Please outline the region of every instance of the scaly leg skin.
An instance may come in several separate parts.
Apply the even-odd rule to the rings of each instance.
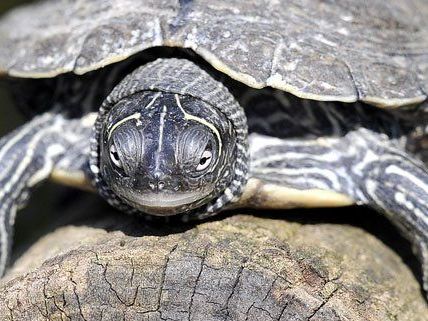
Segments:
[[[413,244],[415,252],[422,264],[424,288],[428,293],[428,171],[425,165],[419,160],[409,155],[383,135],[366,129],[362,128],[350,132],[342,137],[337,137],[300,140],[274,138],[251,133],[250,140],[250,149],[252,162],[251,169],[251,176],[261,180],[265,183],[274,184],[301,190],[324,190],[333,191],[350,196],[358,204],[370,206],[385,214]]]
[[[74,163],[75,171],[79,165],[81,167],[88,163],[89,143],[92,125],[90,121],[86,118],[75,120],[68,120],[59,114],[47,113],[34,118],[33,120],[0,139],[0,277],[4,274],[10,255],[14,224],[16,211],[24,206],[28,198],[31,187],[48,178],[51,174],[54,167],[60,162],[64,162],[68,159],[76,159],[81,160]],[[82,145],[82,141],[86,146],[77,153],[75,146]]]

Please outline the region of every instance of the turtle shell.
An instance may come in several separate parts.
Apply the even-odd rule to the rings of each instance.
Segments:
[[[341,1],[317,0],[273,0],[269,1],[223,0],[48,0],[16,9],[4,17],[0,23],[0,72],[14,77],[35,78],[47,78],[70,72],[82,74],[122,60],[147,48],[162,46],[191,48],[218,70],[251,87],[260,88],[268,86],[286,91],[303,98],[352,102],[359,100],[384,107],[393,107],[425,101],[428,88],[428,7],[425,0],[345,0]]]

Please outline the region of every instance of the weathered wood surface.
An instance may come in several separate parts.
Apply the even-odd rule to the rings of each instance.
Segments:
[[[17,260],[8,276],[0,284],[0,320],[199,320],[388,320],[428,320],[428,308],[415,276],[397,254],[373,235],[357,227],[339,224],[304,224],[277,219],[260,218],[247,215],[237,215],[217,221],[202,223],[195,227],[173,227],[168,229],[154,226],[148,227],[135,218],[117,214],[107,214],[89,220],[85,224],[60,227],[40,239]]]

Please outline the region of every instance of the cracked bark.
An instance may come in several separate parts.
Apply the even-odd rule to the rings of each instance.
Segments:
[[[77,226],[67,225],[54,230],[39,240],[16,261],[8,276],[0,284],[0,315],[2,320],[79,320],[83,321],[102,320],[243,320],[315,321],[326,320],[407,320],[411,321],[428,320],[428,308],[414,275],[397,254],[373,235],[358,227],[336,224],[304,224],[282,220],[239,215],[191,227],[179,228],[149,225],[133,217],[115,214],[106,214]]]

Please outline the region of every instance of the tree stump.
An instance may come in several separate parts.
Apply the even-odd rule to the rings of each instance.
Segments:
[[[418,281],[399,255],[373,235],[358,227],[342,224],[321,223],[309,224],[277,218],[265,218],[248,215],[236,215],[195,225],[165,224],[169,227],[146,223],[140,219],[116,213],[107,213],[90,219],[83,224],[62,226],[45,235],[23,253],[0,284],[0,314],[2,320],[80,320],[84,321],[101,320],[264,320],[354,320],[407,320],[411,321],[428,320],[428,308]]]

